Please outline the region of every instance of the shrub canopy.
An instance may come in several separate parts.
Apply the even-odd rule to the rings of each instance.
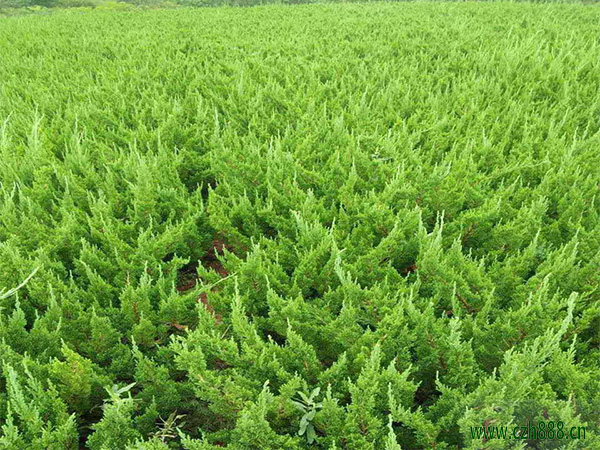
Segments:
[[[0,19],[0,288],[14,289],[36,270],[24,286],[0,299],[0,448],[11,450],[150,450],[409,449],[600,448],[598,414],[600,407],[600,151],[600,69],[597,7],[572,5],[410,3],[126,12],[63,13]],[[587,427],[586,440],[532,442],[473,439],[469,427],[520,426],[541,421],[561,421],[568,427]]]

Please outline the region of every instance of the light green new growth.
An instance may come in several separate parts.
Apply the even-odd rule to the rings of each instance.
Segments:
[[[397,450],[600,449],[600,5],[491,2],[402,2],[126,11],[57,11],[0,19],[0,450]],[[586,428],[586,439],[527,441],[474,438],[471,429],[524,426],[542,421]]]

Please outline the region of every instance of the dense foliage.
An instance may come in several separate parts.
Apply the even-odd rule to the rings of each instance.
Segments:
[[[169,11],[70,13],[0,19],[0,290],[0,448],[10,450],[149,450],[406,449],[600,448],[600,74],[599,7],[570,5],[414,3]],[[525,442],[471,439],[469,426],[518,425],[548,419],[587,428],[586,440]]]
[[[0,0],[0,15],[11,15],[29,13],[48,13],[56,9],[74,9],[81,11],[96,9],[103,10],[127,10],[146,9],[192,7],[212,7],[227,6],[244,7],[262,5],[339,3],[355,3],[376,2],[382,0]],[[576,3],[583,4],[598,3],[600,0],[510,0],[514,1],[528,1],[544,3]],[[412,0],[384,0],[391,2],[403,2]],[[438,0],[442,1],[463,1],[461,0]],[[494,0],[475,0],[479,1],[496,1]]]

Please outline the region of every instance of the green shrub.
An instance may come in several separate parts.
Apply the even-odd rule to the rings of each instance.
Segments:
[[[532,448],[599,449],[600,371],[600,189],[600,107],[599,10],[593,6],[514,3],[392,3],[158,10],[164,3],[78,3],[69,10],[0,20],[0,449],[182,450],[251,449],[437,450]],[[585,440],[516,442],[472,437],[472,427],[520,426],[541,421],[560,421],[569,427],[587,427]]]

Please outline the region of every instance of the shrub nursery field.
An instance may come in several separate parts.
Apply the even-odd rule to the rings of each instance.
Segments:
[[[1,450],[206,450],[224,448],[239,450],[600,449],[600,6],[497,3],[405,3],[286,6],[121,12],[61,12],[0,19],[0,446]],[[544,432],[526,439],[477,437],[472,430],[532,425]]]

